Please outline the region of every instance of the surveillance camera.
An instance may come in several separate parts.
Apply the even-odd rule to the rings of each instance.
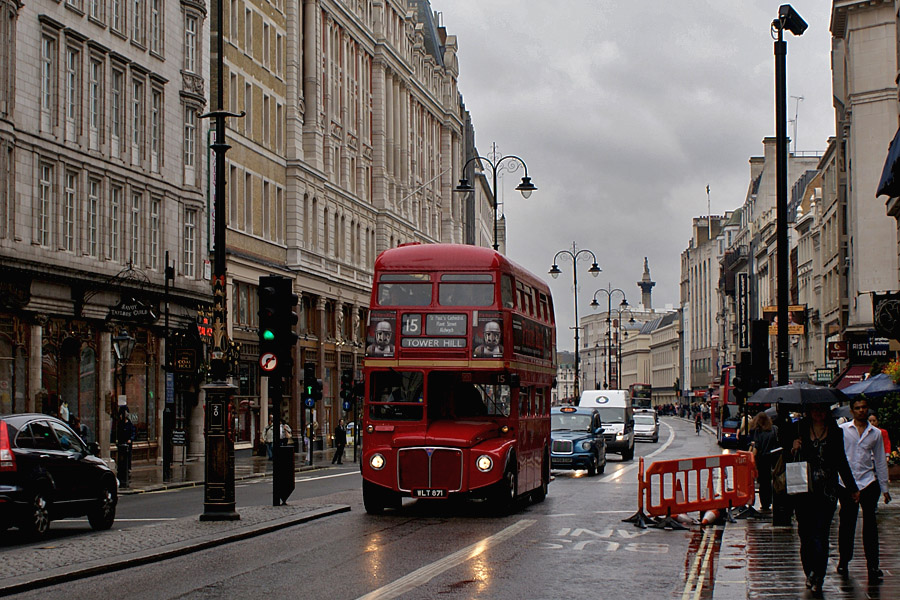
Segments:
[[[796,36],[801,36],[808,27],[808,25],[798,13],[788,4],[779,6],[779,20],[783,29],[786,29]]]

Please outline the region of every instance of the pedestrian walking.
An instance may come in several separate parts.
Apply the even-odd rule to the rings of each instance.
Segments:
[[[267,459],[271,461],[273,457],[274,429],[274,419],[272,414],[269,414],[268,419],[268,425],[264,428],[263,439],[266,449]]]
[[[795,461],[805,461],[807,465],[808,481],[808,492],[794,495],[800,542],[801,560],[806,577],[806,585],[816,596],[821,594],[827,568],[830,528],[837,502],[839,485],[838,474],[851,497],[858,498],[859,493],[844,451],[843,432],[831,415],[826,405],[819,404],[809,407],[807,416],[798,423],[798,438],[793,441],[792,452]]]
[[[695,426],[697,435],[699,435],[701,431],[702,427],[702,418],[701,411],[700,413],[699,411],[695,413],[694,421],[695,419]]]
[[[840,491],[839,560],[836,572],[848,578],[848,565],[853,556],[857,517],[861,505],[863,514],[863,530],[862,535],[869,581],[878,581],[884,576],[879,566],[879,544],[876,518],[879,496],[883,495],[885,505],[891,501],[888,485],[888,472],[884,445],[881,430],[870,423],[868,419],[869,406],[866,399],[859,397],[850,402],[853,420],[842,425],[845,452],[856,486],[860,491],[855,499],[842,487]]]
[[[757,470],[757,480],[759,487],[760,507],[764,510],[768,510],[772,502],[772,469],[774,462],[772,451],[778,447],[778,429],[772,422],[770,416],[761,410],[750,422],[750,428],[751,450],[754,454]]]
[[[342,460],[345,446],[346,446],[346,428],[343,419],[340,419],[334,433],[335,452],[332,460],[332,464],[342,464]]]
[[[868,416],[868,420],[872,425],[880,430],[882,435],[882,439],[884,444],[884,448],[886,456],[889,456],[891,453],[891,444],[888,432],[884,429],[879,427],[878,417],[874,413]]]

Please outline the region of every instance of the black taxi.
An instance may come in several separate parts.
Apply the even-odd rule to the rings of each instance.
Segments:
[[[586,469],[589,477],[604,472],[606,464],[606,448],[599,411],[595,408],[587,408],[571,406],[564,406],[551,408],[551,468],[556,469]]]

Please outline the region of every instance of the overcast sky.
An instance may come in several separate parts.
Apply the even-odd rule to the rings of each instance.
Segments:
[[[459,88],[474,121],[478,151],[485,156],[494,141],[501,153],[521,155],[538,190],[526,201],[514,189],[522,173],[506,175],[498,190],[508,226],[508,256],[551,283],[556,310],[559,350],[572,350],[573,298],[571,261],[559,260],[563,275],[552,281],[547,273],[557,251],[576,246],[594,251],[603,271],[596,280],[588,275],[589,262],[579,262],[579,316],[588,315],[594,291],[609,284],[625,291],[631,304],[639,304],[643,257],[649,258],[655,309],[679,302],[680,255],[690,240],[692,218],[707,214],[707,185],[713,215],[741,207],[749,184],[749,157],[763,154],[762,138],[774,135],[774,56],[770,25],[783,2],[772,0],[561,0],[554,2],[499,0],[431,0],[449,34],[457,36],[460,67]],[[822,151],[834,130],[830,61],[830,6],[826,0],[796,0],[791,4],[810,26],[801,38],[786,34],[788,95],[804,97],[787,101],[789,120],[798,112],[796,140],[797,151]]]

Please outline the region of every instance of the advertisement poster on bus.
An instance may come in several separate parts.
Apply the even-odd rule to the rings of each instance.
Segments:
[[[806,305],[788,305],[788,335],[804,335],[806,322]],[[763,317],[769,324],[769,336],[777,335],[778,329],[777,306],[767,306],[763,308]]]
[[[552,360],[552,337],[550,328],[542,324],[523,317],[519,315],[512,315],[513,350],[515,354],[546,360]]]
[[[381,357],[393,357],[395,352],[396,311],[371,311],[370,316],[367,338],[366,356]]]
[[[477,358],[499,358],[503,356],[502,313],[495,311],[479,311],[473,315],[473,343],[474,349],[473,356]]]

